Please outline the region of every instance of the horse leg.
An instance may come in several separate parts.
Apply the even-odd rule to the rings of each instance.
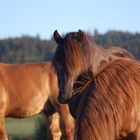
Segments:
[[[137,125],[139,125],[137,129],[136,130],[135,134],[136,138],[135,140],[140,140],[140,124]]]
[[[53,138],[53,140],[60,140],[62,133],[61,134],[60,123],[60,117],[58,113],[54,113],[52,116],[50,127],[50,131]]]
[[[5,92],[2,92],[0,94],[0,140],[8,140],[7,133],[6,135],[5,121],[5,116],[4,116],[6,108],[7,98],[4,96],[6,95]],[[1,90],[2,91],[2,87]]]
[[[65,135],[66,140],[74,140],[75,125],[75,122],[73,118],[70,113],[68,106],[63,106],[63,105],[59,107],[59,111],[61,115],[62,119],[63,127],[64,127]]]
[[[0,117],[0,140],[8,140],[6,133],[5,124],[5,122],[4,117]]]

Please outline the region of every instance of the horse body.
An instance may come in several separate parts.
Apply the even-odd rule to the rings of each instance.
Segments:
[[[46,100],[47,102],[49,95],[50,97],[51,90],[49,84],[50,80],[50,76],[48,72],[49,69],[47,64],[47,68],[42,68],[46,66],[46,64],[41,63],[42,67],[37,64],[33,64],[13,65],[1,64],[1,70],[2,72],[0,78],[1,76],[1,84],[0,86],[2,90],[1,93],[2,98],[1,99],[5,98],[5,99],[7,103],[5,110],[5,116],[8,117],[28,117],[37,114],[43,110],[45,106]],[[45,70],[47,70],[46,73],[45,75]]]
[[[126,136],[129,140],[129,134],[132,136],[131,140],[139,140],[140,138],[140,100],[140,93],[139,95],[140,87],[140,63],[132,61],[126,60],[114,60],[101,69],[96,76],[93,82],[90,83],[86,91],[82,96],[85,103],[81,102],[79,105],[76,121],[76,132],[75,139],[78,140],[103,140],[101,139],[107,140],[111,140],[124,139]]]
[[[67,139],[73,140],[72,135],[68,134],[73,131],[74,126],[74,122],[69,112],[68,106],[65,106],[58,103],[57,99],[58,91],[57,80],[57,76],[53,67],[52,63],[43,62],[41,63],[19,64],[7,64],[1,63],[0,66],[0,90],[1,88],[0,95],[0,139],[2,140],[6,140],[6,135],[4,127],[4,117],[8,117],[23,118],[32,116],[37,114],[43,111],[47,111],[47,108],[49,108],[49,103],[50,103],[54,106],[55,110],[56,111],[62,114],[62,118],[64,122],[64,125]],[[57,119],[57,124],[55,123],[56,127],[51,126],[52,129],[56,129],[59,122],[59,117],[55,118],[55,122]],[[59,131],[59,136],[57,136],[57,140],[59,140],[61,136]],[[50,130],[54,132],[52,133],[57,133],[56,130]],[[67,120],[71,120],[70,121],[67,126]]]

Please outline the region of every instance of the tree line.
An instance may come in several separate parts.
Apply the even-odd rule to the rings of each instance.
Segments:
[[[33,37],[26,35],[20,37],[14,38],[1,39],[0,42],[0,60],[1,62],[12,63],[22,63],[29,62],[44,61],[48,61],[52,60],[56,48],[56,44],[52,36],[50,39],[46,40],[41,39],[38,34],[36,37]],[[104,34],[100,34],[96,29],[94,32],[89,34],[93,40],[94,41],[98,44],[99,44],[106,48],[106,47],[111,46],[117,46],[122,47],[130,51],[135,57],[135,58],[140,60],[140,34],[138,33],[133,33],[118,31],[109,31]]]

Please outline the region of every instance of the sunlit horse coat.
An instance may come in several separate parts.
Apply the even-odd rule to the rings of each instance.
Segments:
[[[82,96],[82,100],[79,106],[77,114],[76,125],[75,140],[115,140],[123,138],[127,136],[129,140],[140,140],[140,63],[135,61],[127,60],[114,60],[103,67],[97,74],[94,78],[90,76],[91,80],[88,86],[86,87],[87,89]]]
[[[113,55],[112,51],[113,50],[109,51],[102,48],[101,49],[96,47],[90,40],[86,34],[81,31],[72,33],[68,33],[63,39],[57,32],[54,32],[54,37],[58,45],[55,55],[54,60],[55,67],[58,75],[60,92],[59,93],[59,101],[63,103],[69,103],[70,100],[72,96],[76,94],[78,92],[73,92],[73,87],[77,78],[81,76],[85,73],[89,71],[93,74],[95,78],[97,74],[98,74],[101,68],[102,67],[108,63],[109,62],[110,64],[113,60],[122,58],[122,59],[118,61],[124,61],[124,62],[130,59],[130,58],[133,59],[133,57],[128,57],[128,55],[120,55],[121,53],[116,52]],[[117,130],[116,134],[115,134],[110,137],[107,138],[109,139],[116,138],[116,139],[120,137],[120,136],[124,136],[123,133],[125,131],[120,131],[120,134],[118,130]],[[94,86],[93,82],[92,84],[91,93],[93,90]],[[135,129],[131,130],[129,126],[129,132],[133,131]],[[79,137],[78,140],[82,140],[82,136],[81,139]],[[90,92],[90,89],[85,91]],[[80,132],[83,133],[87,133],[83,131],[82,131]],[[92,136],[90,132],[90,134],[87,138],[88,139],[90,135]],[[95,136],[92,140],[96,139],[97,140]],[[109,86],[114,86],[112,85],[111,85],[111,81]],[[89,120],[92,121],[92,118]],[[90,123],[86,124],[88,125],[89,124],[90,126]],[[85,126],[85,131],[86,131],[86,127]],[[118,128],[121,130],[121,127]],[[82,81],[78,81],[79,83]],[[91,103],[89,101],[89,100],[87,102]],[[90,108],[88,111],[90,112]],[[92,123],[93,125],[94,127],[94,123]],[[103,136],[101,140],[104,138]],[[122,54],[126,54],[124,53],[122,53]],[[98,138],[100,139],[101,138],[97,137]],[[129,136],[128,139],[130,138],[131,139]],[[85,99],[84,97],[83,100]],[[88,117],[88,112],[87,115]],[[115,114],[118,115],[120,114]]]
[[[53,137],[54,140],[60,140],[61,134],[59,122],[59,116],[61,113],[64,128],[67,140],[73,140],[74,126],[74,121],[72,117],[69,112],[68,106],[66,105],[62,105],[57,101],[58,89],[57,80],[57,76],[54,68],[51,62],[43,62],[41,63],[19,64],[8,64],[0,63],[0,140],[7,140],[4,121],[5,117],[9,117],[22,118],[29,117],[37,114],[43,111],[44,112],[48,115],[57,111],[60,114],[54,114],[52,117],[52,123],[50,128],[52,133]],[[53,109],[52,111],[52,107],[53,105]]]

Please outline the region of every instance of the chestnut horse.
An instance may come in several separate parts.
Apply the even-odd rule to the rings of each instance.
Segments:
[[[94,73],[94,77],[99,77],[97,76],[96,76],[98,72],[101,68],[101,65],[106,63],[113,59],[117,59],[124,58],[118,61],[123,62],[127,61],[133,58],[134,57],[127,57],[131,55],[117,55],[120,54],[127,54],[126,51],[123,53],[117,52],[115,56],[107,51],[108,50],[101,51],[99,48],[97,52],[94,46],[87,36],[86,34],[81,31],[73,33],[72,33],[67,34],[63,39],[57,32],[54,32],[54,37],[58,45],[53,62],[57,71],[58,78],[60,90],[60,94],[59,99],[62,103],[66,103],[70,101],[68,100],[77,92],[72,92],[72,90],[74,86],[75,81],[80,74],[84,73],[88,71],[89,72]],[[121,136],[125,137],[124,136],[125,133],[127,136],[127,122],[129,126],[129,120],[126,120],[126,131],[125,128],[121,132],[118,136],[114,137],[117,138]],[[127,140],[133,138],[133,135],[130,133],[127,138]],[[92,83],[92,88],[94,88],[93,85],[95,85],[91,82],[88,83]],[[127,78],[127,74],[123,77]],[[84,87],[84,91],[85,91],[86,87],[85,85]],[[61,91],[65,92],[64,93],[63,95]],[[110,81],[110,87],[112,83]],[[83,76],[81,74],[80,78]],[[86,90],[90,92],[89,88],[88,90]],[[88,79],[87,77],[86,75],[86,79]],[[114,115],[118,115],[120,114],[116,114]],[[103,131],[98,130],[101,132]],[[133,69],[133,67],[130,68]],[[67,88],[66,89],[66,90],[63,89]],[[133,129],[132,132],[134,132]],[[104,139],[104,138],[105,137],[101,138]],[[103,52],[101,53],[98,52]],[[122,57],[119,56],[124,56]],[[96,63],[97,60],[97,65]],[[127,105],[127,100],[126,103]]]
[[[46,115],[50,115],[57,111],[60,114],[54,114],[52,118],[51,130],[53,137],[54,140],[59,140],[61,136],[59,121],[59,115],[61,114],[65,131],[66,139],[69,140],[73,140],[74,126],[74,121],[71,115],[70,115],[68,106],[58,103],[57,99],[58,91],[57,80],[57,76],[54,68],[51,62],[41,62],[41,63],[19,64],[8,64],[0,63],[0,118],[0,140],[7,140],[7,138],[4,121],[5,117],[24,118],[32,116],[37,114],[41,112],[45,112]]]
[[[77,112],[76,121],[75,140],[113,140],[124,139],[135,140],[140,140],[140,92],[139,94],[140,88],[140,63],[135,61],[118,59],[106,64],[106,65],[101,68],[94,78],[91,71],[89,78],[90,81],[86,88],[87,89],[80,93],[82,95]]]
[[[59,94],[58,98],[61,103],[65,103],[72,95],[74,95],[73,89],[73,85],[75,81],[79,75],[85,72],[89,69],[93,69],[94,76],[97,73],[101,66],[108,62],[112,61],[111,60],[123,58],[124,59],[134,59],[133,55],[128,51],[124,49],[120,48],[113,48],[105,49],[93,43],[88,35],[80,30],[78,31],[80,32],[72,32],[67,34],[63,37],[62,38],[56,30],[54,33],[54,38],[58,45],[57,49],[56,50],[53,62],[57,72],[59,88]]]

